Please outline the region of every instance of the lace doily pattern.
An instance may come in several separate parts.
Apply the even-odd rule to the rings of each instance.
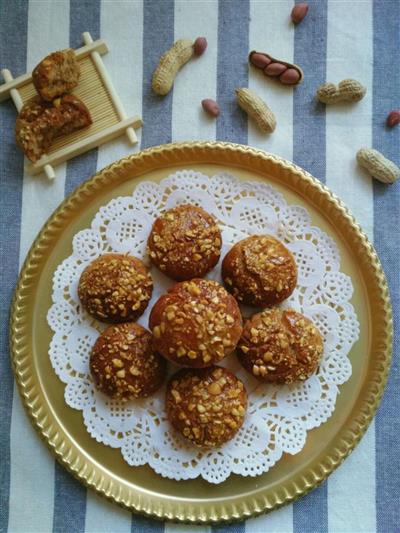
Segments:
[[[114,199],[99,209],[89,228],[76,233],[72,243],[73,253],[57,267],[53,279],[53,303],[48,312],[47,321],[54,333],[49,350],[52,365],[59,378],[65,383],[65,401],[70,407],[82,411],[84,423],[91,436],[103,444],[120,449],[126,463],[135,466],[148,464],[162,476],[178,480],[201,476],[210,483],[220,483],[233,473],[245,476],[254,476],[264,473],[279,460],[283,453],[296,454],[303,448],[308,430],[318,426],[327,420],[334,410],[338,389],[351,376],[351,366],[348,354],[359,334],[359,323],[350,301],[353,290],[351,279],[340,271],[340,257],[336,243],[317,227],[312,226],[309,214],[303,207],[287,204],[283,196],[267,184],[259,182],[243,182],[224,172],[210,177],[191,170],[183,170],[168,176],[159,183],[141,181],[131,196]],[[164,388],[150,398],[124,404],[107,398],[95,390],[89,371],[89,356],[92,346],[105,325],[92,319],[81,306],[77,294],[77,286],[81,272],[93,260],[102,254],[110,252],[129,253],[146,261],[146,242],[152,223],[161,211],[182,203],[192,203],[215,215],[222,229],[223,241],[222,257],[235,242],[251,234],[266,233],[274,235],[283,241],[294,254],[298,267],[298,287],[282,307],[292,307],[315,321],[324,338],[324,354],[317,373],[305,382],[288,386],[262,385],[244,371],[233,354],[222,362],[245,383],[249,396],[249,406],[244,425],[233,440],[216,450],[204,451],[194,447],[175,434],[165,417],[164,408]],[[153,297],[146,312],[138,322],[148,327],[148,315],[153,304],[172,282],[152,267],[154,283]],[[208,277],[221,281],[219,263]],[[243,307],[244,317],[254,311]]]

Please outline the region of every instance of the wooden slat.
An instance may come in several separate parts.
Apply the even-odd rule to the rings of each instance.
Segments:
[[[51,165],[56,165],[120,135],[125,132],[132,144],[138,141],[133,128],[141,127],[142,123],[140,117],[133,117],[127,118],[117,94],[106,71],[99,55],[108,51],[104,41],[91,42],[90,34],[82,34],[87,45],[75,51],[79,61],[81,73],[78,86],[74,89],[74,94],[82,100],[89,110],[93,123],[88,127],[55,139],[48,153],[37,162],[26,167],[29,173],[36,174],[44,169],[48,177],[55,177]],[[17,94],[19,106],[26,103],[37,95],[30,73],[13,80],[11,74],[7,77],[5,85],[0,85],[0,101],[8,96]],[[4,96],[7,90],[8,94]]]
[[[52,154],[45,155],[40,160],[33,164],[29,164],[26,168],[27,172],[33,175],[40,173],[43,169],[45,165],[49,164],[55,166],[65,161],[97,146],[99,146],[119,136],[124,132],[126,128],[131,126],[135,128],[141,127],[142,121],[140,117],[131,117],[100,131],[91,137],[81,141],[68,145]]]
[[[51,147],[48,152],[48,155],[52,155],[69,144],[84,141],[96,134],[103,129],[113,126],[121,122],[111,99],[95,66],[89,56],[84,58],[80,61],[81,69],[80,81],[74,92],[84,103],[88,108],[92,118],[93,124],[89,127],[55,139]],[[23,102],[25,103],[38,94],[37,93],[32,82],[18,89]]]
[[[123,120],[127,118],[125,111],[112,82],[112,81],[107,72],[100,56],[95,50],[91,54],[92,60],[112,102],[115,110],[119,119]],[[131,144],[135,144],[137,141],[137,137],[134,129],[131,127],[126,129],[126,134]],[[93,42],[89,32],[84,32],[82,36],[84,42],[88,45]]]
[[[11,89],[16,88],[20,89],[23,86],[30,83],[32,78],[32,73],[27,73],[17,77],[7,83],[0,85],[0,102],[8,98]],[[78,60],[82,60],[88,56],[90,56],[90,52],[96,51],[102,55],[108,52],[108,48],[106,44],[103,40],[99,39],[90,44],[84,46],[74,51],[78,59]]]

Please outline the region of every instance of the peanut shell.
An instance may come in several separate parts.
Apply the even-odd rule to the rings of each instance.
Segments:
[[[284,84],[289,85],[297,85],[302,82],[304,75],[302,69],[297,65],[275,58],[264,52],[259,52],[252,50],[249,55],[249,62],[257,68],[263,69],[265,75],[275,77]],[[282,75],[288,70],[292,70],[292,69],[296,70],[298,74],[297,82],[293,83],[289,83],[288,81],[281,81]],[[276,63],[285,67],[279,67],[277,72],[275,67]],[[283,79],[294,79],[294,75],[290,74],[288,77]]]
[[[369,172],[373,177],[382,182],[388,184],[394,183],[400,176],[400,168],[393,162],[387,158],[377,150],[373,149],[362,148],[357,153],[356,157],[359,164],[361,166]]]
[[[152,87],[154,92],[160,95],[166,95],[171,90],[176,76],[181,68],[193,57],[194,53],[193,41],[186,39],[180,39],[174,43],[174,45],[162,55],[154,72],[152,80]]]
[[[341,81],[338,85],[329,82],[322,85],[318,88],[316,95],[319,101],[326,104],[331,104],[343,102],[356,102],[361,100],[366,95],[366,89],[359,81],[352,79],[346,79]]]
[[[253,91],[247,88],[241,88],[236,90],[237,100],[238,105],[255,121],[260,130],[266,133],[271,133],[275,130],[276,124],[276,118],[265,102]]]

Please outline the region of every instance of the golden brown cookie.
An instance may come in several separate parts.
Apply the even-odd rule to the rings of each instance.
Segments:
[[[54,139],[59,136],[70,133],[76,130],[89,126],[92,122],[90,114],[87,108],[79,98],[74,95],[67,95],[55,100],[53,103],[46,102],[36,97],[24,105],[16,121],[16,139],[17,143],[31,161],[35,162],[49,149]]]
[[[269,235],[254,235],[240,241],[234,245],[224,258],[222,264],[222,275],[226,288],[241,302],[248,305],[260,307],[279,303],[289,297],[295,288],[297,281],[297,267],[293,255],[279,240]]]
[[[80,68],[73,49],[66,49],[61,51],[57,51],[45,57],[34,69],[32,73],[32,80],[35,87],[41,98],[47,101],[51,101],[60,96],[72,91],[78,84],[80,73]]]
[[[193,205],[185,204],[166,211],[155,220],[148,241],[148,248],[151,261],[163,272],[169,277],[178,281],[186,280],[203,276],[213,268],[219,260],[222,241],[220,230],[214,217],[209,214],[201,208]]]
[[[149,323],[154,335],[155,349],[165,357],[182,366],[195,367],[205,367],[217,363],[234,350],[242,332],[240,309],[235,299],[217,282],[204,279],[194,279],[188,281],[175,284],[168,293],[160,297],[151,311]]]
[[[136,320],[145,310],[151,297],[153,286],[152,278],[142,261],[132,256],[120,254],[110,253],[101,256],[88,265],[81,275],[78,286],[78,294],[82,304],[89,314],[100,321],[116,323]]]
[[[149,396],[162,386],[166,373],[166,363],[164,359],[152,350],[152,334],[141,326],[135,323],[124,323],[108,327],[98,338],[91,353],[90,360],[90,369],[97,389],[113,399],[127,400]]]
[[[211,448],[220,446],[234,437],[242,425],[245,417],[247,405],[247,394],[243,383],[225,368],[215,366],[203,369],[183,369],[173,375],[167,386],[166,401],[166,410],[169,421],[178,432],[198,446]]]
[[[238,347],[238,357],[244,368],[259,380],[272,383],[289,383],[306,380],[317,370],[323,351],[323,339],[317,328],[310,320],[300,313],[293,310],[268,309],[255,315],[245,322],[242,335]]]

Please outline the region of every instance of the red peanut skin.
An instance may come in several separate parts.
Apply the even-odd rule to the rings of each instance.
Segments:
[[[259,53],[254,53],[253,55],[252,53],[250,60],[253,65],[258,68],[263,69],[268,66],[271,62],[272,61],[268,57],[263,54]]]
[[[307,14],[309,7],[307,3],[300,3],[296,5],[295,5],[291,13],[291,18],[294,24],[298,24],[299,23],[304,19]]]
[[[203,54],[207,47],[207,41],[205,37],[199,37],[195,40],[194,45],[194,54],[197,56],[199,56]]]
[[[281,74],[279,78],[280,81],[284,84],[289,85],[297,84],[300,78],[300,74],[297,70],[292,68],[289,68]]]
[[[287,71],[287,66],[283,64],[276,62],[270,64],[264,69],[264,73],[269,76],[278,76],[282,74],[286,69]]]
[[[211,99],[205,99],[201,101],[204,111],[205,111],[210,115],[215,118],[219,116],[220,112],[220,110],[219,106],[217,102]]]
[[[301,69],[295,65],[273,58],[266,53],[253,51],[249,55],[249,62],[256,68],[262,69],[264,74],[269,77],[276,77],[283,85],[298,85],[302,80],[303,75]]]
[[[389,128],[391,128],[399,124],[400,122],[400,109],[398,110],[394,110],[390,112],[387,118],[386,123]]]

